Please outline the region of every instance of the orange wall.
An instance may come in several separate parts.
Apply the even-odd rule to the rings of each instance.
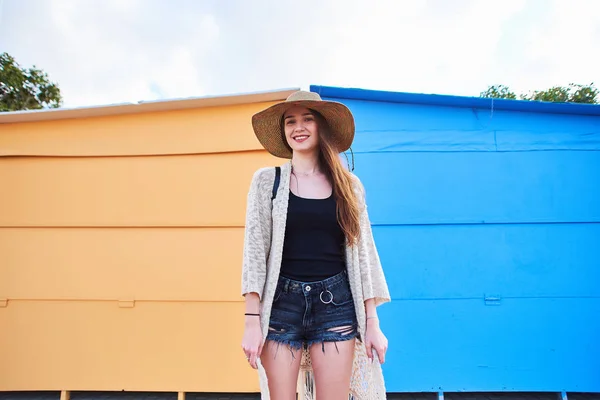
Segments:
[[[248,104],[155,113],[0,125],[0,154],[21,154],[0,159],[0,390],[112,390],[228,392],[259,390],[255,372],[248,367],[240,347],[243,324],[243,301],[239,294],[246,192],[254,169],[282,162],[263,152],[250,127],[250,116],[268,104]]]

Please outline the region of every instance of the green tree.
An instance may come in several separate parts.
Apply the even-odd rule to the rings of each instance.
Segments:
[[[567,87],[557,86],[552,87],[546,90],[538,91],[534,91],[528,94],[520,94],[519,99],[523,100],[536,101],[576,103],[598,104],[600,100],[600,92],[593,84],[585,85],[571,83]],[[490,98],[499,98],[516,99],[517,97],[509,88],[503,85],[488,86],[488,89],[480,94],[481,97]]]
[[[564,87],[555,86],[543,91],[535,91],[528,95],[521,95],[521,99],[526,100],[540,101],[553,102],[569,102],[570,97],[568,88]]]
[[[488,89],[480,94],[481,97],[490,98],[518,99],[517,98],[516,94],[510,90],[507,86],[501,85],[496,85],[492,86],[489,86]]]
[[[16,62],[14,58],[7,53],[2,53],[0,56],[0,112],[49,108],[57,108],[61,106],[62,102],[62,97],[58,85],[50,81],[47,74],[34,66],[28,69],[23,68]]]

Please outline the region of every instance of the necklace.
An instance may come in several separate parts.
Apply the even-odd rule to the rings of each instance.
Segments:
[[[296,185],[296,189],[299,196],[301,196],[301,194],[299,188],[299,180],[294,167],[292,163],[291,172],[294,177],[295,177]],[[299,174],[305,177],[308,177],[313,175],[317,175],[320,171],[316,170],[312,172],[299,172]]]
[[[295,171],[295,169],[293,165],[292,166],[292,174],[296,175],[296,173],[298,173],[304,176],[308,176],[315,175],[319,174],[321,172],[317,169],[316,169],[312,172],[307,172]]]

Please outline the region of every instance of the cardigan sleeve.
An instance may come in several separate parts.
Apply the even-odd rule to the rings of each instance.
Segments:
[[[359,196],[360,228],[360,236],[358,244],[359,266],[361,274],[363,294],[363,300],[374,299],[377,306],[391,300],[390,294],[374,239],[371,225],[367,209],[365,188],[357,177],[356,179],[358,188]]]
[[[266,282],[267,262],[270,249],[272,224],[270,194],[266,187],[267,175],[264,169],[260,169],[254,173],[247,196],[246,215],[244,235],[243,260],[242,271],[242,296],[255,291],[259,296],[262,300],[263,290]]]

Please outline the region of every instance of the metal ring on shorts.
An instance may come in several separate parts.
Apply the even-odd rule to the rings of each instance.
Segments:
[[[330,290],[326,290],[320,293],[320,298],[321,302],[325,304],[329,304],[333,302],[333,297],[334,299],[332,292],[328,291]],[[323,293],[327,293],[325,292],[329,293],[330,297],[330,298],[326,303],[322,298]]]

